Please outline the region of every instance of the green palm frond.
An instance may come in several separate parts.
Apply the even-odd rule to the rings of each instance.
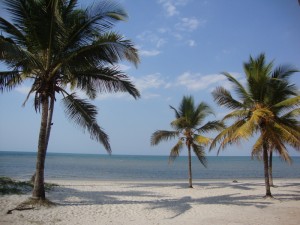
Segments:
[[[300,105],[300,96],[296,96],[296,97],[289,98],[278,103],[272,106],[272,107],[276,109],[276,108],[280,108],[284,110],[288,110],[293,109],[298,106]]]
[[[194,127],[198,126],[203,123],[204,119],[210,115],[214,115],[215,116],[213,111],[209,105],[204,102],[201,102],[196,108],[192,115],[191,120],[191,124],[192,124],[196,125]]]
[[[222,120],[224,121],[232,119],[236,119],[238,120],[247,118],[251,113],[249,110],[241,109],[243,110],[235,110],[231,112],[224,116],[224,118]]]
[[[23,80],[19,73],[19,71],[4,71],[0,72],[0,90],[1,92],[13,90],[12,89],[15,87],[19,85],[23,82]]]
[[[175,114],[175,118],[178,119],[182,116],[181,115],[177,110],[177,109],[170,105],[169,107],[173,110],[174,110]]]
[[[293,66],[291,65],[281,65],[274,69],[274,70],[271,76],[272,78],[282,80],[286,80],[295,73],[300,71]]]
[[[123,92],[127,92],[135,98],[140,97],[140,93],[131,82],[127,76],[121,71],[117,70],[117,68],[111,67],[99,67],[101,68],[96,68],[88,70],[80,70],[76,69],[71,71],[73,79],[76,80],[77,85],[76,86],[80,89],[86,92],[88,96],[92,97],[96,97],[96,93],[106,93]]]
[[[170,125],[175,129],[179,131],[183,130],[188,127],[189,127],[189,123],[190,124],[188,120],[186,120],[188,119],[184,117],[180,117],[172,121]]]
[[[179,140],[176,144],[171,150],[169,158],[169,163],[172,163],[179,155],[184,146],[184,142],[183,144],[182,139],[179,139]]]
[[[14,70],[20,70],[24,72],[25,73],[32,70],[32,68],[42,68],[42,65],[35,55],[23,48],[19,46],[11,39],[6,38],[0,35],[0,60],[6,63],[9,67],[14,68]]]
[[[21,31],[18,29],[12,24],[8,21],[1,17],[0,18],[0,29],[2,30],[11,36],[12,36],[16,39],[18,44],[24,45],[26,39]],[[9,40],[8,38],[7,40]]]
[[[95,64],[95,65],[99,62],[105,63],[114,64],[124,59],[137,65],[139,62],[138,50],[134,47],[133,43],[129,40],[124,39],[124,37],[116,33],[110,32],[111,33],[106,33],[98,37],[93,43],[88,45],[82,46],[69,53],[65,56],[63,60],[58,62],[58,65],[67,65],[70,63],[78,62],[81,63],[86,63],[86,65],[90,65],[90,63]]]
[[[244,108],[244,105],[240,102],[234,99],[230,93],[230,92],[225,89],[226,88],[221,87],[217,87],[212,93],[213,97],[214,97],[214,101],[221,106],[224,106],[230,109],[239,109]]]
[[[111,153],[111,149],[108,136],[101,128],[97,123],[96,118],[97,114],[97,110],[95,106],[90,104],[85,100],[82,100],[78,98],[75,94],[71,94],[62,99],[62,101],[65,107],[65,112],[69,119],[71,120],[81,127],[82,127],[85,132],[86,130],[90,133],[90,137],[101,143],[105,148],[108,153]]]
[[[163,130],[159,130],[155,132],[154,132],[151,137],[151,145],[157,145],[162,141],[167,141],[171,139],[175,138],[179,136],[179,132],[177,131],[169,131]]]
[[[236,93],[242,100],[242,102],[252,102],[252,97],[239,81],[236,79],[230,74],[226,72],[223,72],[222,74],[227,77],[228,80],[233,84],[234,88],[234,89]]]
[[[194,152],[198,159],[205,168],[207,168],[207,159],[205,155],[205,152],[203,146],[195,144],[194,142],[192,145],[192,148]]]
[[[226,126],[225,126],[224,122],[215,120],[216,121],[210,121],[206,123],[206,124],[196,130],[200,133],[205,133],[213,131],[219,131],[223,130]]]

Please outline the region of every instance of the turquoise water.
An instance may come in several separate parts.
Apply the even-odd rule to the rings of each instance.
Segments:
[[[95,180],[173,180],[186,179],[188,176],[188,164],[187,157],[180,157],[171,164],[168,164],[168,156],[129,156],[111,155],[66,154],[54,153],[47,153],[45,175],[46,179]],[[194,156],[192,163],[193,179],[240,179],[263,178],[263,164],[261,161],[253,160],[249,157],[239,156],[231,157],[215,156],[208,157],[208,168],[204,168]],[[8,176],[17,179],[29,179],[35,170],[36,153],[14,152],[0,152],[0,176]],[[300,178],[300,157],[293,157],[293,164],[289,165],[282,161],[276,156],[273,161],[273,174],[274,178]]]

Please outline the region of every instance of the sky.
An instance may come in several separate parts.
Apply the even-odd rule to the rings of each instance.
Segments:
[[[157,130],[171,130],[170,122],[174,119],[174,113],[169,106],[178,107],[183,96],[192,94],[196,103],[205,102],[211,106],[215,112],[216,117],[210,116],[208,120],[220,119],[229,111],[218,106],[213,100],[211,93],[217,86],[231,87],[220,72],[229,72],[242,82],[244,78],[243,63],[248,61],[250,55],[255,57],[264,52],[268,62],[274,60],[274,66],[289,64],[300,69],[300,6],[297,0],[176,0],[119,0],[120,5],[127,11],[129,18],[126,22],[118,22],[113,29],[132,41],[139,50],[141,62],[137,67],[124,61],[118,65],[125,71],[141,93],[141,98],[137,100],[127,94],[122,93],[112,94],[102,94],[91,103],[96,105],[99,111],[97,119],[99,124],[109,136],[113,155],[168,155],[176,140],[163,143],[154,147],[150,145],[151,134]],[[30,84],[26,84],[8,92],[0,93],[0,151],[37,151],[37,146],[40,121],[40,115],[34,111],[32,99],[22,108]],[[102,145],[90,139],[89,134],[67,119],[59,97],[56,103],[48,152],[107,154]],[[219,156],[249,156],[254,138],[237,145],[232,145],[220,152]],[[300,73],[295,73],[291,81],[300,87]],[[79,5],[85,7],[93,3],[94,1],[81,0]],[[216,149],[210,152],[206,148],[208,157],[217,155]],[[299,152],[289,148],[290,155],[300,156]],[[0,15],[8,19],[8,16],[0,6]],[[1,64],[0,70],[6,70],[5,65]],[[182,151],[182,155],[186,155],[186,151]],[[207,136],[214,137],[212,133]]]

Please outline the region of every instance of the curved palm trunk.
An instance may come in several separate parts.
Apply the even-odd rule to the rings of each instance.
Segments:
[[[269,157],[269,170],[268,168],[269,174],[269,182],[271,187],[274,187],[273,181],[272,170],[272,158],[273,152],[271,149]]]
[[[264,171],[265,183],[266,193],[265,197],[272,197],[271,191],[270,188],[269,177],[269,173],[268,168],[269,170],[268,163],[268,149],[266,144],[264,144],[263,147],[263,155],[264,167]]]
[[[193,188],[192,183],[192,174],[191,159],[191,147],[192,146],[188,145],[188,164],[189,178],[189,188]]]
[[[41,200],[45,200],[44,176],[45,160],[46,156],[47,144],[47,128],[49,101],[46,97],[42,103],[42,108],[41,123],[39,137],[38,145],[38,149],[36,165],[36,174],[32,196],[32,198]]]

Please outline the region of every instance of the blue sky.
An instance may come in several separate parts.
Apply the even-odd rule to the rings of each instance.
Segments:
[[[120,66],[130,77],[142,94],[141,99],[135,100],[127,94],[100,95],[93,103],[98,107],[99,112],[98,121],[100,125],[109,135],[112,148],[114,154],[155,155],[168,155],[171,147],[176,143],[171,141],[154,147],[150,147],[150,137],[153,132],[159,129],[171,129],[170,124],[174,117],[174,113],[170,110],[169,105],[178,107],[179,103],[184,95],[192,95],[197,103],[203,101],[207,103],[215,110],[217,118],[221,118],[227,111],[223,108],[218,107],[213,101],[211,91],[218,86],[230,87],[220,72],[230,72],[242,81],[244,76],[242,66],[243,62],[247,61],[250,55],[256,56],[264,51],[268,61],[275,60],[274,65],[290,64],[300,68],[300,7],[297,0],[229,0],[120,0],[119,2],[129,14],[129,21],[118,23],[114,29],[133,41],[139,50],[141,62],[137,68],[125,62],[121,62]],[[0,97],[0,151],[36,151],[40,121],[40,115],[35,113],[31,98],[25,107],[21,106],[25,98],[29,83],[10,92],[2,93]],[[53,125],[48,151],[55,152],[92,153],[105,154],[103,147],[98,143],[90,139],[88,133],[83,133],[81,129],[66,119],[59,99],[56,104],[53,121]],[[226,148],[220,155],[249,155],[253,139],[239,145]],[[300,87],[299,73],[296,73],[292,81]],[[82,6],[86,6],[94,1],[82,1]],[[290,149],[291,155],[299,156],[298,152]],[[216,150],[206,154],[216,156]],[[0,15],[7,16],[0,7]],[[0,70],[5,69],[5,65],[0,65]],[[216,119],[212,117],[207,119]]]

